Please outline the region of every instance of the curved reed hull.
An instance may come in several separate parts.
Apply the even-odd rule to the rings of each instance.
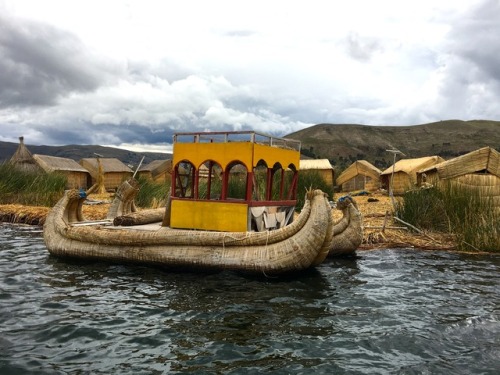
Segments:
[[[319,190],[309,193],[303,210],[294,222],[283,228],[267,232],[254,232],[238,233],[179,230],[158,226],[152,230],[144,230],[136,227],[115,227],[100,225],[82,225],[81,205],[83,200],[75,191],[68,192],[48,214],[44,227],[44,239],[49,252],[54,255],[87,259],[97,259],[120,262],[132,262],[198,269],[231,269],[258,273],[275,274],[298,271],[320,264],[328,254],[333,234],[333,223],[328,202],[324,194]]]
[[[349,197],[349,199],[343,201],[342,204],[338,203],[337,208],[341,210],[344,216],[341,219],[334,223],[334,232],[332,241],[329,252],[329,256],[343,256],[355,254],[356,249],[361,245],[363,238],[363,227],[361,214],[354,200]]]

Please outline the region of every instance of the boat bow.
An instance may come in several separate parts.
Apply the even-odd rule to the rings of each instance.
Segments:
[[[336,209],[342,210],[342,218],[335,222],[333,228],[333,237],[329,253],[330,256],[352,255],[362,242],[363,238],[363,233],[362,216],[354,199],[348,195],[343,197],[339,198],[336,204]]]

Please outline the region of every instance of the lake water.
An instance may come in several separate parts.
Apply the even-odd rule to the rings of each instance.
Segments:
[[[165,374],[169,373],[234,374],[500,374],[500,256],[468,255],[435,251],[393,250],[360,251],[356,259],[329,260],[315,270],[294,278],[280,279],[255,278],[232,272],[210,273],[179,273],[139,266],[62,260],[49,255],[43,243],[41,228],[0,224],[0,374]]]

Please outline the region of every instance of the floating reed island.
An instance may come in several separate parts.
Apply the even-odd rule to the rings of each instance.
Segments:
[[[452,234],[426,230],[419,232],[393,220],[393,209],[389,196],[375,192],[368,195],[354,197],[362,221],[363,229],[361,242],[356,252],[386,248],[402,248],[432,250],[457,250],[455,239]],[[0,205],[0,221],[8,223],[36,225],[44,225],[50,207],[44,207],[14,204]],[[107,193],[102,195],[93,194],[89,195],[90,201],[84,201],[82,207],[83,216],[88,220],[97,221],[106,219],[114,193]],[[343,215],[341,210],[332,210],[334,221],[342,220]],[[144,211],[139,207],[137,212]],[[164,207],[158,210],[163,211]]]

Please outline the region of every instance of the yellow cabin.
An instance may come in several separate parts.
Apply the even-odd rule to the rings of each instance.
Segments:
[[[261,231],[279,228],[292,222],[296,201],[298,172],[300,156],[300,142],[253,132],[218,132],[176,133],[173,139],[173,162],[170,216],[170,227],[175,228],[239,232],[252,231]]]

